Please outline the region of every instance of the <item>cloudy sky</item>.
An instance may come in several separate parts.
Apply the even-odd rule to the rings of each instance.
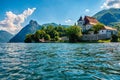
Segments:
[[[35,20],[40,24],[49,23],[54,22],[60,24],[73,24],[77,21],[80,16],[84,16],[87,15],[91,16],[98,12],[99,11],[104,9],[115,8],[120,8],[120,0],[0,0],[0,30],[5,30],[13,34],[15,34],[19,31],[27,24],[28,24],[31,19]]]

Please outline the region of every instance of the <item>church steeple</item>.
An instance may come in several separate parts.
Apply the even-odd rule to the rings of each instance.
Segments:
[[[81,15],[80,20],[83,20],[82,16]]]
[[[83,20],[82,16],[81,15],[78,21],[78,22]]]
[[[77,22],[79,24],[76,24],[82,27],[84,23],[84,20],[81,15],[79,19]]]

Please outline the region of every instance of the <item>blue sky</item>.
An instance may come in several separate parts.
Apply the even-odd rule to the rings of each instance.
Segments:
[[[35,20],[40,24],[49,23],[54,22],[60,24],[73,24],[77,21],[80,16],[86,16],[84,15],[92,16],[99,11],[105,8],[109,7],[108,2],[112,1],[110,0],[0,0],[0,25],[4,23],[4,26],[6,26],[5,23],[8,18],[6,18],[7,13],[9,17],[10,14],[10,16],[15,14],[15,16],[19,16],[18,15],[23,13],[26,10],[31,9],[32,11],[29,10],[28,12],[32,12],[31,13],[27,15],[23,20],[22,18],[23,22],[19,22],[18,28],[20,24],[20,26],[24,26],[29,23],[30,19]],[[10,31],[9,28],[7,31],[11,32]],[[19,31],[17,30],[17,28],[15,32]],[[116,0],[114,1],[118,1],[120,0]],[[21,19],[16,18],[19,20]],[[4,27],[0,28],[1,29]],[[14,23],[13,24],[14,26]],[[14,31],[13,32],[14,34]]]

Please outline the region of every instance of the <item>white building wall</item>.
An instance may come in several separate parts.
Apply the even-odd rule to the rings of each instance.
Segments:
[[[99,34],[106,34],[108,39],[109,38],[114,34],[117,35],[117,31],[113,30],[101,30],[100,29]]]
[[[93,25],[86,25],[86,30],[89,30],[92,26]]]
[[[106,34],[108,32],[105,30],[101,30],[100,29],[99,34]]]
[[[82,29],[82,33],[83,32],[90,29],[92,26],[93,25],[87,24],[89,25],[84,25],[84,21],[79,21],[78,24]]]
[[[86,29],[84,25],[83,26],[84,22],[85,21],[79,21],[78,24],[82,29],[82,31],[83,33]]]
[[[114,35],[117,35],[118,32],[115,30],[113,32]]]
[[[111,36],[111,30],[101,30],[100,29],[99,34],[103,34],[107,35],[106,38],[110,38]]]

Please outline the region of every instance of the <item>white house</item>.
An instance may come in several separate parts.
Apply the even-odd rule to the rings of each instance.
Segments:
[[[81,16],[80,19],[77,21],[79,26],[81,26],[82,30],[82,32],[86,32],[85,31],[90,29],[92,26],[97,24],[98,23],[99,23],[95,18],[87,16],[86,17],[85,15],[84,20]]]
[[[82,30],[82,32],[84,32],[92,28],[92,27],[98,23],[99,23],[99,21],[92,17],[86,16],[85,15],[84,20],[81,16],[80,19],[77,21],[79,26],[81,26]],[[98,34],[104,35],[102,34],[108,35],[106,36],[110,38],[113,34],[116,35],[117,35],[117,29],[110,27],[104,25],[104,28],[100,30]],[[92,34],[93,34],[93,33],[92,32]]]
[[[107,34],[107,37],[111,37],[113,35],[117,35],[117,29],[111,27],[105,26],[104,27],[104,28],[99,31],[99,34]]]

